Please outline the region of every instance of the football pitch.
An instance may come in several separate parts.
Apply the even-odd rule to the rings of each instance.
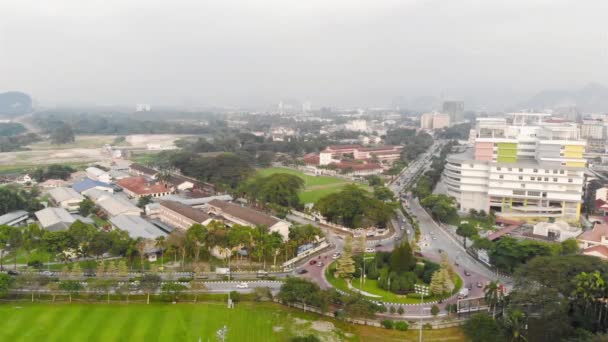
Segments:
[[[403,332],[367,326],[353,325],[314,314],[307,313],[270,303],[240,303],[233,309],[227,309],[225,304],[216,303],[182,304],[84,304],[33,304],[26,302],[14,302],[0,305],[0,341],[84,341],[88,342],[101,341],[190,341],[197,342],[218,341],[217,332],[226,325],[225,341],[290,341],[293,337],[314,335],[324,341],[417,341],[418,334],[416,330]],[[425,331],[425,339],[448,342],[460,342],[465,340],[461,330],[456,328]]]

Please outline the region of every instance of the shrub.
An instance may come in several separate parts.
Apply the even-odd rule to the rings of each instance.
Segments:
[[[395,314],[396,310],[394,306],[391,306],[389,310],[389,311],[391,314]]]
[[[408,298],[421,299],[421,294],[415,293],[411,293],[407,295]]]
[[[431,313],[433,316],[437,316],[439,314],[440,310],[440,309],[437,305],[433,305],[431,309]]]
[[[33,260],[29,262],[28,261],[27,265],[34,268],[39,269],[43,268],[44,264],[39,260]]]
[[[181,277],[176,280],[179,282],[188,282],[192,281],[192,278],[190,277]]]
[[[399,306],[397,310],[397,312],[399,315],[403,315],[404,314],[404,310],[402,306]]]
[[[294,338],[291,339],[291,342],[316,342],[320,341],[320,339],[314,335],[310,334],[312,335],[294,337]]]
[[[384,319],[386,320],[382,320],[381,323],[382,326],[387,329],[393,329],[395,325],[393,321],[392,320]]]
[[[404,321],[399,321],[395,323],[395,329],[399,330],[400,331],[407,331],[409,327],[408,323]]]
[[[423,325],[423,329],[426,330],[432,330],[433,327],[432,326],[430,323],[427,323]]]

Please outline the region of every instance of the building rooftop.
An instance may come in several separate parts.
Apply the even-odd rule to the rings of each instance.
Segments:
[[[177,213],[194,221],[202,223],[203,222],[210,218],[210,216],[200,210],[191,207],[181,203],[173,201],[161,201],[160,205]]]
[[[4,225],[8,224],[13,221],[23,217],[27,217],[28,216],[28,212],[23,210],[19,210],[11,212],[10,212],[0,216],[0,225]]]
[[[213,200],[209,202],[209,205],[219,208],[225,213],[232,216],[247,222],[255,226],[260,225],[264,225],[269,228],[279,222],[279,220],[271,216],[261,212],[245,207],[235,204],[223,201],[217,200]]]
[[[69,228],[70,225],[75,222],[74,217],[68,213],[65,209],[53,207],[49,207],[36,212],[35,211],[35,215],[38,220],[43,228],[46,228],[60,223],[63,227],[65,229]]]
[[[91,189],[86,191],[85,195],[95,202],[99,207],[105,211],[111,216],[116,216],[122,214],[126,212],[130,212],[141,211],[141,209],[134,205],[128,199],[115,195],[109,193],[98,189]]]
[[[602,237],[604,236],[608,237],[608,224],[606,224],[596,223],[593,228],[582,233],[578,238],[580,240],[598,242],[598,243],[602,241]]]
[[[102,187],[111,188],[111,185],[100,181],[93,180],[89,178],[86,178],[74,184],[73,183],[72,187],[74,190],[80,193],[89,189],[97,187]]]
[[[119,215],[110,219],[110,221],[117,229],[123,230],[127,232],[131,238],[137,238],[154,239],[160,236],[166,236],[167,234],[162,230],[139,216],[127,215]]]
[[[159,172],[158,171],[154,169],[137,163],[134,163],[130,165],[130,169],[135,170],[141,173],[152,176],[157,174]]]
[[[158,182],[152,183],[142,176],[138,176],[136,177],[131,177],[122,179],[116,182],[119,186],[132,192],[138,195],[147,195],[171,192],[163,183]]]
[[[53,199],[54,201],[58,203],[66,201],[81,201],[85,198],[73,189],[65,187],[57,187],[49,190],[49,194]]]
[[[185,198],[178,195],[170,194],[172,195],[167,195],[157,198],[152,199],[161,201],[165,200],[178,202],[191,207],[199,206],[211,202],[212,200],[231,201],[233,200],[232,196],[228,195],[221,195],[205,197],[191,198]]]

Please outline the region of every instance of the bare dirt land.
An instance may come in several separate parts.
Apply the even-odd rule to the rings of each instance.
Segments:
[[[101,147],[107,144],[113,144],[117,136],[94,135],[96,136],[77,136],[75,142],[71,144],[58,145],[54,145],[47,141],[38,142],[29,146],[30,151],[12,152],[0,153],[0,168],[17,167],[21,166],[26,167],[49,164],[72,164],[76,163],[80,164],[101,161],[109,158],[109,155],[103,153]],[[147,144],[153,144],[168,145],[173,144],[177,140],[188,136],[185,135],[155,135],[130,135],[125,137],[125,140],[117,145],[121,146],[146,149]]]

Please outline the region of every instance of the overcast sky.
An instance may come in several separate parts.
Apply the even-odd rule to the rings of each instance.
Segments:
[[[216,0],[0,0],[0,91],[21,90],[29,93],[42,104],[92,103],[97,104],[132,104],[136,103],[238,106],[271,104],[286,98],[309,100],[313,105],[364,106],[387,106],[395,96],[411,98],[425,95],[469,99],[482,103],[498,98],[524,96],[545,89],[575,88],[594,81],[608,85],[608,0],[369,0]]]

